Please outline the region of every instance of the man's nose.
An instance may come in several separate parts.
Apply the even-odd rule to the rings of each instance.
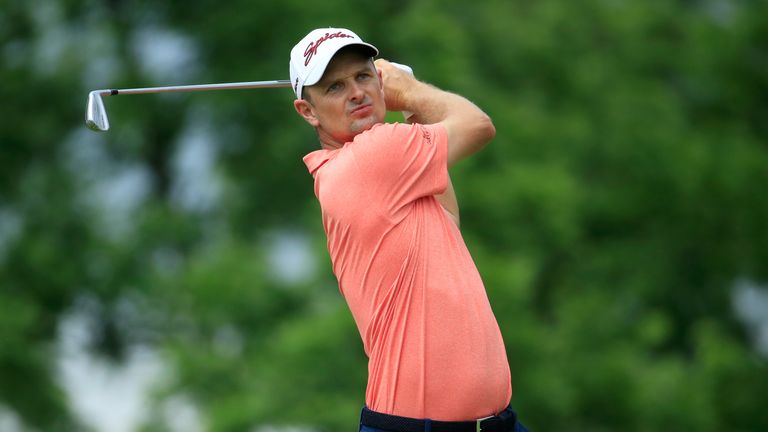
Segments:
[[[364,98],[364,92],[362,86],[357,82],[353,80],[349,86],[349,100],[354,102],[358,102]]]

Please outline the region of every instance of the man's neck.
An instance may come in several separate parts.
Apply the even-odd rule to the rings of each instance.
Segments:
[[[325,131],[317,127],[316,129],[320,143],[322,149],[330,150],[334,150],[342,148],[346,143],[352,141],[356,135],[351,137],[346,140],[339,139],[332,136]],[[358,133],[362,133],[376,125],[373,125],[368,128]],[[381,122],[376,124],[382,124]]]
[[[320,129],[317,129],[318,135],[318,140],[319,138],[321,148],[327,150],[335,150],[343,147],[345,143],[341,142],[330,135],[326,132]]]

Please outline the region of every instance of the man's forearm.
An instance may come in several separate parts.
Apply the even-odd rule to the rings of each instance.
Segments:
[[[403,95],[403,104],[405,110],[413,112],[413,116],[409,117],[409,122],[427,124],[442,123],[446,128],[449,135],[449,142],[448,165],[451,166],[455,163],[480,150],[495,136],[495,129],[489,116],[469,100],[459,95],[442,90],[429,84],[417,81],[411,85]]]
[[[418,123],[427,124],[438,123],[447,119],[451,114],[460,115],[465,115],[481,117],[487,117],[479,108],[465,98],[456,94],[440,89],[430,84],[419,81],[416,85],[415,83],[404,96],[404,103],[407,110],[413,112]]]

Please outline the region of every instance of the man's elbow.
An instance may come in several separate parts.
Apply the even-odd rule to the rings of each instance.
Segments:
[[[486,116],[486,123],[487,137],[488,141],[490,141],[494,139],[496,135],[496,129],[491,118],[488,116]]]
[[[482,118],[478,123],[478,135],[480,139],[478,140],[481,144],[481,146],[484,146],[490,142],[496,135],[496,129],[491,118],[487,115],[483,114]]]

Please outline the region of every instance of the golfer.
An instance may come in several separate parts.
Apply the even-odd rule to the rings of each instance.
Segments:
[[[321,149],[305,155],[304,161],[314,179],[314,190],[320,204],[333,271],[359,330],[369,362],[369,376],[359,430],[368,432],[463,431],[525,431],[510,406],[512,393],[510,371],[502,338],[482,281],[459,230],[459,208],[447,169],[479,150],[496,135],[490,117],[465,98],[430,86],[383,59],[372,61],[379,51],[348,29],[326,28],[313,30],[292,49],[290,59],[291,82],[296,95],[295,111],[317,131]],[[386,110],[413,112],[407,123],[384,123]]]

